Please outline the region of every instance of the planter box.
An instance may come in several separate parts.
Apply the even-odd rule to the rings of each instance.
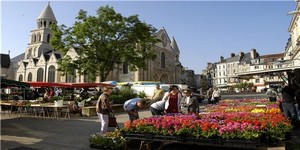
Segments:
[[[82,115],[85,116],[83,115],[88,116],[97,116],[96,110],[96,106],[90,106],[88,107],[82,107]]]
[[[131,133],[121,132],[121,136],[122,136],[127,139],[132,140],[152,141],[168,142],[179,143],[190,144],[206,146],[228,147],[233,148],[239,148],[256,149],[260,147],[261,143],[259,139],[257,140],[234,139],[230,139],[214,138],[213,139],[207,138],[198,138],[192,137],[178,136],[174,136],[166,135],[168,136],[160,135],[147,134]]]

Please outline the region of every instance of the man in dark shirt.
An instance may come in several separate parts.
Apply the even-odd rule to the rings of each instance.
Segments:
[[[295,107],[294,109],[295,105],[294,107],[295,101],[295,91],[291,85],[286,85],[282,90],[282,97],[283,101],[282,102],[283,112],[286,118],[288,118],[290,120],[294,120],[296,118]]]

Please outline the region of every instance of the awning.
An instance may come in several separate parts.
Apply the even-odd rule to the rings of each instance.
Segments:
[[[64,83],[60,83],[48,82],[27,82],[30,86],[31,87],[70,87],[70,85]]]
[[[238,73],[237,76],[242,77],[240,76],[245,76],[254,75],[263,74],[277,72],[281,72],[295,70],[299,70],[300,68],[300,66],[294,66],[290,67],[279,68],[273,69],[267,69],[254,71],[250,71],[241,73]]]
[[[110,86],[114,86],[116,85],[105,83],[66,83],[64,84],[69,85],[69,87],[79,88],[90,87],[99,87]]]
[[[24,88],[28,88],[31,86],[27,83],[18,81],[8,79],[0,78],[1,86],[1,88],[12,87],[19,87]]]
[[[29,82],[27,83],[31,86],[29,87],[58,87],[75,88],[92,87],[111,86],[115,86],[111,84],[101,83],[62,83],[46,82]]]

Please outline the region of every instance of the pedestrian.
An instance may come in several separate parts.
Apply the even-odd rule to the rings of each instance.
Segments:
[[[159,84],[156,84],[156,89],[154,91],[153,95],[151,99],[152,99],[151,104],[156,102],[162,99],[164,95],[165,91],[164,93],[164,90],[161,89]]]
[[[295,99],[295,92],[292,86],[290,85],[286,85],[282,90],[282,107],[284,115],[286,118],[293,122],[296,120],[295,105],[294,107]]]
[[[100,120],[101,125],[100,126],[100,134],[102,134],[106,133],[108,129],[109,117],[109,113],[113,112],[112,111],[112,108],[109,102],[109,96],[112,92],[113,87],[106,86],[102,88],[103,92],[99,97],[97,102],[96,105],[96,110],[98,117]]]
[[[295,97],[296,105],[295,103],[296,114],[299,121],[300,121],[300,88],[298,85],[294,87],[296,87],[295,90],[296,88],[295,93]]]
[[[165,108],[164,110],[165,106],[165,102],[167,101],[163,100],[158,101],[156,102],[151,104],[150,107],[151,114],[154,116],[158,115],[162,115],[166,114],[164,112]]]
[[[211,102],[213,90],[212,88],[209,88],[207,92],[208,104],[212,104],[212,100]]]
[[[180,92],[179,93],[179,89],[178,86],[174,85],[171,85],[169,91],[170,92],[165,93],[165,94],[163,98],[163,100],[167,101],[165,103],[165,109],[166,113],[179,113],[181,110],[180,104],[182,96]]]
[[[267,95],[270,102],[276,102],[277,100],[278,95],[276,91],[273,87],[274,86],[270,86],[270,88],[266,91],[266,95]]]
[[[124,110],[128,113],[129,117],[129,119],[132,123],[133,120],[139,119],[138,109],[144,107],[144,106],[146,103],[146,101],[142,98],[134,98],[127,100],[124,104],[123,106]]]
[[[197,99],[198,98],[192,95],[192,90],[190,89],[185,89],[184,91],[184,95],[182,99],[181,100],[181,112],[185,114],[199,113],[199,103]]]
[[[211,102],[214,104],[218,103],[221,97],[221,90],[220,92],[219,88],[215,87],[212,94],[213,101]]]

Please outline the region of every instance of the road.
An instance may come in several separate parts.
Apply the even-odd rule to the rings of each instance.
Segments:
[[[71,119],[64,119],[56,120],[46,119],[42,119],[27,117],[18,117],[14,115],[1,114],[1,150],[9,150],[7,149],[16,150],[79,150],[89,150],[89,144],[88,139],[90,135],[95,133],[99,131],[99,127],[100,123],[97,117],[82,117],[73,115]],[[116,117],[120,127],[122,127],[124,122],[128,120],[128,117],[126,113],[116,113]],[[145,118],[151,116],[150,111],[147,109],[140,111],[140,117]],[[227,95],[223,95],[222,98],[230,98],[234,99],[240,97],[240,95],[233,95],[231,96]],[[255,98],[253,97],[263,96],[259,94],[252,95],[245,95],[242,97]],[[207,104],[207,100],[204,100],[202,104],[203,105]],[[299,139],[300,136],[293,137]],[[300,135],[299,131],[298,131],[297,135]],[[176,148],[180,149],[180,145]],[[111,127],[110,130],[114,130]]]

